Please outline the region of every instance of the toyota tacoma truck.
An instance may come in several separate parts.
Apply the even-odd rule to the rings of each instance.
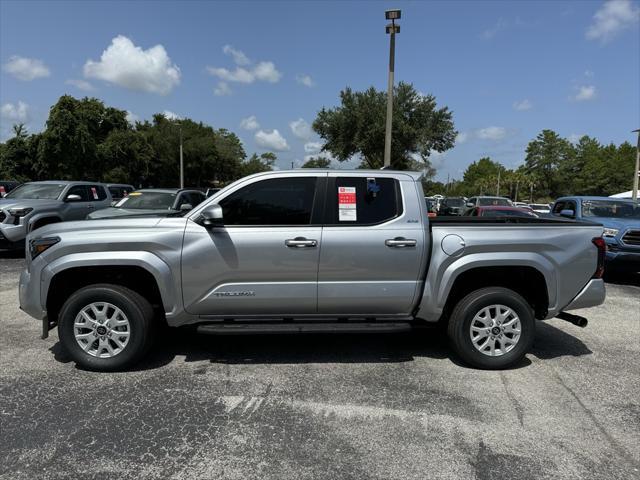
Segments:
[[[145,356],[158,326],[189,327],[206,334],[321,332],[399,332],[438,322],[446,328],[454,349],[463,360],[476,368],[501,369],[518,363],[533,344],[536,321],[559,316],[577,324],[587,320],[566,311],[602,304],[606,295],[602,278],[605,249],[602,225],[566,219],[453,217],[429,221],[419,172],[305,170],[262,173],[246,177],[226,187],[183,216],[160,218],[126,218],[52,224],[28,235],[26,268],[21,275],[19,292],[21,309],[42,322],[44,338],[56,325],[61,344],[80,367],[103,371],[126,369]]]
[[[25,238],[28,233],[45,225],[66,221],[84,219],[88,213],[111,206],[111,194],[102,184],[87,182],[61,181],[41,181],[26,183],[14,189],[0,200],[0,250],[25,249]]]

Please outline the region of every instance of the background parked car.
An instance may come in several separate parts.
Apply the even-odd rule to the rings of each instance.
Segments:
[[[602,224],[604,228],[603,236],[607,244],[606,259],[607,267],[619,270],[640,271],[640,204],[631,200],[603,197],[597,197],[575,196],[576,197],[565,197],[557,199],[552,210],[553,215],[582,220],[586,220]]]
[[[469,208],[484,206],[513,206],[511,200],[505,197],[491,196],[479,196],[475,197],[472,197],[467,200],[466,206]]]
[[[84,219],[89,212],[110,206],[111,196],[105,185],[99,183],[64,181],[44,181],[26,183],[14,189],[0,200],[0,249],[16,249],[23,248],[24,240],[28,233],[45,225],[65,221]]]
[[[532,211],[518,207],[510,206],[495,206],[491,205],[489,206],[482,206],[469,209],[465,214],[466,216],[489,217],[532,217],[537,218],[538,216]]]
[[[112,197],[112,206],[130,193],[136,189],[132,185],[124,184],[108,184],[106,185]]]
[[[20,185],[20,183],[15,181],[0,181],[0,198],[2,198],[12,190],[18,186]]]
[[[456,216],[461,215],[465,212],[466,208],[466,203],[465,198],[461,197],[447,197],[442,200],[439,211],[439,215],[444,216]]]
[[[533,203],[528,206],[537,214],[543,216],[547,216],[551,215],[551,207],[549,204]]]
[[[129,195],[122,199],[112,207],[93,212],[85,217],[88,219],[99,219],[128,216],[165,216],[174,215],[180,212],[188,211],[200,203],[206,198],[204,193],[197,190],[189,189],[141,189],[130,193]]]

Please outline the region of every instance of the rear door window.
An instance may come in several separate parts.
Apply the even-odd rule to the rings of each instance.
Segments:
[[[337,177],[329,179],[327,194],[327,216],[326,223],[332,225],[373,225],[383,223],[397,217],[402,214],[403,208],[399,183],[396,179],[388,178],[362,177]]]
[[[105,190],[103,186],[97,185],[88,185],[88,191],[89,201],[102,201],[106,199],[107,195]]]

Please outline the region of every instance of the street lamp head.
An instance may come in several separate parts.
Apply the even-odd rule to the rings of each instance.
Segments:
[[[388,20],[397,20],[401,18],[401,10],[388,10],[386,11],[385,12],[385,18]]]
[[[640,129],[635,129],[637,130],[633,130],[632,133],[640,132]]]
[[[386,34],[395,33],[399,34],[400,32],[400,26],[398,25],[392,24],[388,24],[386,27]]]

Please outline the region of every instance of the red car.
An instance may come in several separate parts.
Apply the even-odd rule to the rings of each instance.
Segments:
[[[469,209],[465,214],[467,216],[494,217],[514,216],[517,217],[532,217],[537,218],[538,216],[530,209],[520,207],[491,205],[493,206],[480,206]]]

